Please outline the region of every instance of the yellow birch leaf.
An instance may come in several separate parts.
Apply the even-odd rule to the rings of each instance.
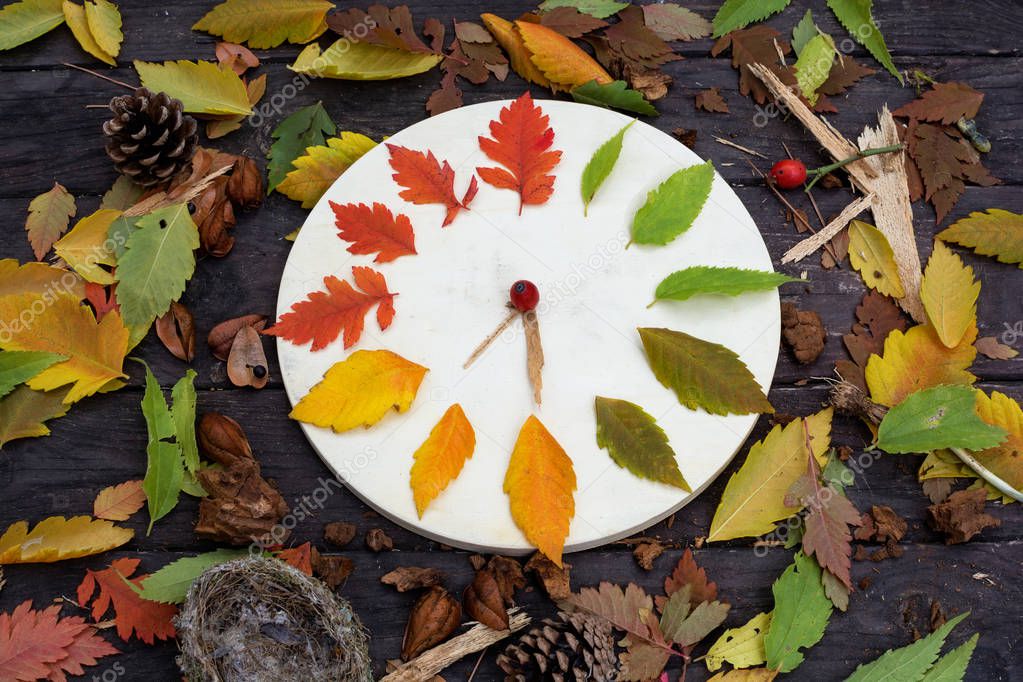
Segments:
[[[96,497],[93,504],[93,514],[96,518],[114,521],[123,521],[127,520],[144,506],[147,500],[142,480],[130,480],[123,483],[105,488]]]
[[[54,391],[46,392],[33,390],[25,385],[20,385],[9,394],[0,400],[0,448],[12,441],[19,439],[46,436],[50,435],[50,431],[44,422],[63,416],[67,413],[68,407],[63,401],[66,391]]]
[[[513,23],[491,13],[483,13],[481,18],[487,28],[508,56],[511,67],[519,76],[528,81],[544,87],[551,87],[551,83],[543,73],[532,61],[532,54],[526,46],[520,34]]]
[[[117,7],[108,0],[93,0],[85,2],[84,7],[88,27],[95,41],[103,52],[116,59],[119,54],[123,39],[121,15]]]
[[[30,41],[48,32],[65,21],[61,0],[22,0],[7,5],[0,9],[0,50],[7,50]]]
[[[337,137],[328,139],[325,146],[315,146],[306,148],[306,154],[295,159],[292,163],[295,169],[289,172],[283,181],[275,189],[291,199],[302,202],[302,208],[312,208],[338,177],[363,155],[378,144],[366,136],[352,132],[344,131]]]
[[[747,668],[765,663],[766,657],[764,637],[771,624],[772,613],[759,613],[742,626],[726,630],[710,648],[705,655],[705,662],[711,672],[718,670],[725,661],[737,668]]]
[[[108,235],[111,224],[121,215],[121,211],[110,209],[99,209],[94,213],[79,220],[75,227],[54,244],[54,252],[87,281],[106,286],[113,283],[115,279],[112,273],[100,266],[114,266],[116,262],[116,255],[108,241]]]
[[[194,62],[180,60],[166,62],[162,64],[135,61],[134,65],[143,85],[154,92],[162,91],[182,102],[186,112],[215,115],[250,115],[252,111],[246,86],[236,73],[229,68],[222,68],[213,62],[203,61]]]
[[[420,74],[433,68],[443,60],[444,56],[440,54],[416,52],[368,43],[354,42],[343,37],[323,52],[317,43],[309,44],[288,68],[292,71],[316,77],[352,80],[388,80]]]
[[[428,506],[447,486],[450,482],[457,478],[467,459],[471,458],[475,447],[475,432],[459,404],[453,404],[434,427],[427,438],[414,454],[414,462],[411,468],[410,483],[420,519]]]
[[[910,394],[920,390],[946,384],[972,384],[977,378],[968,371],[976,356],[976,350],[973,344],[977,335],[976,325],[971,325],[957,347],[950,349],[943,344],[932,326],[927,324],[912,327],[905,332],[893,330],[885,340],[883,356],[873,355],[868,359],[865,375],[872,401],[891,408]]]
[[[942,343],[950,349],[959,345],[967,331],[976,321],[976,303],[982,286],[975,280],[972,267],[968,266],[941,241],[936,241],[920,285],[920,296],[928,317]]]
[[[0,297],[11,295],[32,293],[38,296],[49,295],[67,295],[80,300],[85,296],[83,279],[72,271],[42,263],[28,263],[21,265],[14,259],[1,259],[0,264]],[[0,325],[0,333],[4,330]]]
[[[522,426],[510,458],[504,481],[504,490],[509,496],[512,517],[529,542],[558,566],[562,567],[562,552],[575,511],[574,494],[576,487],[576,478],[572,461],[552,435],[536,417],[531,415]]]
[[[753,668],[749,669],[732,670],[725,672],[719,673],[710,678],[707,682],[772,682],[780,672],[766,668]]]
[[[893,250],[884,234],[874,226],[858,220],[852,220],[848,228],[849,240],[849,255],[851,264],[861,275],[865,284],[883,294],[896,298],[904,298],[905,292],[898,272]]]
[[[334,4],[323,0],[227,0],[215,7],[198,21],[192,28],[223,37],[227,41],[247,44],[250,48],[259,49],[276,47],[286,41],[296,44],[307,43],[322,34],[326,29],[325,17],[328,11],[334,8]]]
[[[806,472],[808,455],[802,418],[783,426],[776,425],[765,438],[752,446],[741,468],[729,479],[711,524],[708,541],[720,541],[743,537],[756,537],[772,531],[775,523],[798,513],[799,508],[786,506],[785,501],[786,494],[793,484]],[[833,410],[828,408],[806,418],[815,457],[822,466],[829,446]]]
[[[68,0],[64,0],[63,7],[64,18],[75,38],[84,50],[98,59],[112,66],[116,66],[116,60],[102,49],[92,33],[87,18],[85,8]]]
[[[1017,401],[1006,395],[995,391],[989,396],[978,390],[977,401],[977,412],[981,419],[989,424],[1003,428],[1008,432],[1008,438],[1004,443],[989,449],[973,453],[974,457],[984,466],[1018,490],[1023,490],[1023,411]]]
[[[1023,269],[1023,215],[1000,209],[991,208],[984,212],[973,212],[967,217],[961,219],[938,234],[936,238],[971,248],[981,255],[992,256],[1002,263],[1016,263]]]
[[[361,426],[369,427],[381,420],[391,408],[403,413],[409,408],[428,369],[387,350],[357,350],[345,360],[334,364],[324,376],[294,408],[289,416],[295,420],[323,427],[329,427],[339,433]]]
[[[132,529],[118,527],[106,520],[97,520],[87,516],[78,516],[67,519],[59,515],[42,520],[30,532],[27,521],[19,521],[11,525],[0,538],[0,564],[39,563],[48,563],[102,553],[125,544],[134,536]]]
[[[125,377],[122,369],[123,361],[128,349],[128,332],[116,311],[108,312],[98,324],[92,310],[75,299],[65,295],[54,296],[49,302],[33,293],[0,297],[0,320],[19,320],[18,324],[0,334],[0,347],[4,350],[27,351],[41,351],[54,353],[70,358],[46,369],[28,382],[28,386],[37,390],[48,391],[70,384],[74,384],[62,402],[71,404],[102,389],[112,380]],[[29,311],[28,320],[23,315],[24,311]]]
[[[206,128],[206,134],[209,139],[215,139],[223,136],[240,128],[246,117],[242,116],[231,116],[208,121]],[[265,93],[267,80],[267,74],[263,74],[246,82],[246,89],[250,106],[254,109]]]
[[[594,80],[599,84],[611,83],[614,79],[591,57],[572,41],[561,34],[543,25],[517,20],[515,25],[526,47],[532,54],[531,60],[551,83],[554,88],[570,89],[587,83]]]

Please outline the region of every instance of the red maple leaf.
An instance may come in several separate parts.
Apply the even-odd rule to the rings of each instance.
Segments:
[[[446,160],[441,164],[431,151],[423,152],[392,144],[386,144],[390,154],[390,164],[395,173],[391,176],[399,185],[405,188],[398,196],[414,204],[443,204],[448,210],[442,226],[449,225],[461,209],[468,209],[478,190],[478,183],[474,175],[461,201],[456,198],[454,191],[454,170]]]
[[[537,205],[545,203],[553,192],[554,176],[548,173],[560,162],[561,150],[549,150],[554,141],[554,132],[549,126],[549,117],[543,113],[541,108],[535,105],[527,91],[509,106],[501,109],[498,120],[490,122],[489,126],[492,139],[479,136],[479,143],[482,150],[492,160],[506,167],[478,167],[477,172],[484,181],[496,187],[516,190],[520,195],[519,214],[525,204]]]
[[[85,607],[99,586],[99,592],[92,604],[92,619],[100,621],[112,605],[114,611],[117,633],[124,641],[128,641],[134,632],[136,637],[147,644],[154,644],[154,638],[165,640],[176,636],[172,620],[179,610],[175,605],[155,602],[142,599],[132,586],[140,587],[146,575],[130,578],[140,563],[139,559],[123,558],[113,561],[108,568],[100,571],[87,570],[86,576],[77,591],[78,602]]]
[[[116,287],[116,282],[110,286],[109,290],[104,286],[90,282],[85,282],[85,291],[86,299],[93,307],[97,321],[101,321],[108,312],[115,311],[119,312],[119,304],[117,303],[115,291]]]
[[[372,207],[362,203],[337,204],[331,201],[329,205],[333,208],[340,239],[353,243],[347,249],[350,253],[363,255],[377,253],[374,263],[391,262],[402,255],[416,255],[413,229],[409,218],[401,213],[395,217],[386,206],[380,203],[374,203]]]
[[[298,546],[278,551],[276,555],[279,559],[299,570],[308,576],[313,576],[312,559],[312,550],[310,541]]]
[[[299,346],[312,340],[311,350],[315,351],[324,348],[344,332],[344,348],[349,348],[360,339],[364,326],[364,317],[374,305],[378,304],[377,319],[381,331],[386,330],[394,316],[393,297],[398,294],[388,291],[383,275],[367,267],[353,267],[353,279],[361,291],[356,290],[349,283],[334,276],[326,276],[324,281],[327,291],[316,291],[309,294],[305,300],[295,303],[290,312],[283,314],[276,324],[262,333],[284,338]]]
[[[95,665],[99,658],[120,652],[100,637],[95,628],[89,625],[80,617],[59,618],[60,605],[54,605],[40,611],[31,610],[32,601],[25,601],[10,614],[0,614],[0,679],[21,681],[42,679],[54,682],[66,682],[66,674],[83,675],[84,667]]]

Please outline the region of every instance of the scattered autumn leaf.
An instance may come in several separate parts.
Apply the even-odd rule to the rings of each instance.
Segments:
[[[146,575],[131,577],[141,562],[137,558],[121,558],[113,561],[108,568],[98,571],[87,569],[85,577],[77,589],[77,601],[83,607],[87,607],[90,601],[93,620],[100,621],[112,609],[118,635],[125,641],[129,641],[133,634],[140,640],[151,645],[156,639],[165,640],[174,637],[175,632],[172,620],[179,610],[172,604],[164,604],[143,599],[136,590],[140,590]]]
[[[848,226],[850,263],[861,275],[866,285],[885,295],[900,298],[904,297],[905,293],[895,260],[894,252],[885,235],[873,225],[854,219]]]
[[[965,265],[959,257],[941,241],[936,241],[920,285],[920,296],[929,320],[942,343],[948,348],[954,348],[959,345],[968,330],[976,325],[976,303],[982,285],[975,280],[972,267]]]
[[[66,232],[70,220],[76,213],[75,199],[60,183],[54,183],[53,188],[33,199],[29,205],[29,214],[25,227],[29,241],[37,260],[42,260],[56,241]]]
[[[967,217],[959,220],[938,234],[938,239],[971,248],[981,255],[992,256],[1002,263],[1018,263],[1023,269],[1023,215],[1000,209],[991,208],[984,212],[973,212]]]
[[[529,51],[532,63],[537,67],[554,89],[570,90],[575,87],[594,80],[600,84],[608,83],[614,80],[592,57],[570,40],[556,31],[540,24],[517,20],[514,25],[525,47]]]
[[[461,621],[461,606],[457,599],[440,586],[432,586],[419,598],[412,608],[403,638],[401,656],[406,661],[413,659],[423,652],[448,638],[458,627]]]
[[[286,41],[297,44],[304,44],[316,38],[326,30],[325,16],[335,5],[325,0],[227,0],[216,6],[199,20],[192,28],[220,36],[231,42],[244,43],[255,49],[275,47]]]
[[[93,514],[96,518],[114,521],[125,521],[142,508],[146,501],[146,495],[143,489],[141,480],[133,480],[103,489],[97,496],[93,504]]]
[[[978,334],[975,326],[967,330],[958,346],[950,349],[943,344],[931,325],[917,325],[904,332],[894,329],[886,337],[883,354],[879,356],[871,356],[867,362],[865,376],[872,401],[890,407],[897,404],[910,394],[922,389],[945,384],[972,384],[977,378],[968,371],[976,356],[976,350],[972,344]]]
[[[20,385],[0,400],[0,448],[13,440],[44,436],[48,436],[50,431],[45,422],[65,415],[69,407],[64,401],[67,390],[39,391],[34,390],[25,385]]]
[[[976,117],[984,97],[983,93],[977,91],[965,83],[957,82],[939,83],[932,83],[932,88],[915,100],[893,111],[891,115],[931,122],[939,122],[946,125],[953,124],[960,118],[971,119]]]
[[[11,525],[0,538],[0,564],[35,563],[48,563],[106,552],[127,543],[135,534],[132,530],[116,526],[105,520],[99,520],[86,516],[78,516],[66,519],[60,515],[42,520],[30,530],[27,522],[19,521]]]
[[[377,144],[367,136],[343,130],[339,136],[327,139],[325,145],[312,146],[305,149],[305,155],[299,156],[292,161],[293,169],[274,188],[289,198],[301,202],[302,208],[312,208],[333,182],[354,163]]]
[[[63,0],[22,0],[7,5],[0,9],[0,25],[3,29],[0,33],[0,50],[7,50],[32,40],[46,33],[64,22]]]
[[[695,107],[708,112],[729,113],[728,105],[720,93],[720,88],[714,87],[698,92],[695,96]]]
[[[545,87],[552,87],[550,81],[532,60],[532,55],[515,24],[491,13],[483,13],[481,19],[487,28],[507,54],[512,68],[518,75],[529,82]]]

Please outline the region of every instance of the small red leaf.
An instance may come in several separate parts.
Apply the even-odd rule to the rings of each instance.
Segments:
[[[400,197],[414,204],[443,204],[448,210],[442,226],[448,226],[462,208],[467,209],[477,192],[477,183],[474,175],[462,200],[458,200],[454,192],[454,170],[446,160],[441,164],[431,151],[423,152],[392,144],[386,144],[390,154],[390,165],[395,172],[392,176],[395,181],[405,189],[399,193]]]
[[[334,212],[340,239],[353,243],[347,249],[350,253],[362,255],[376,253],[375,263],[390,262],[401,256],[416,254],[413,229],[409,218],[403,214],[393,215],[387,207],[380,203],[374,203],[372,207],[362,203],[337,204],[333,202],[329,202]]]
[[[312,557],[312,549],[310,541],[296,547],[281,550],[276,553],[277,558],[281,560],[309,576],[313,576]]]
[[[99,591],[92,603],[92,618],[97,621],[101,620],[112,605],[118,635],[125,641],[129,640],[133,632],[137,638],[148,644],[153,644],[155,639],[168,639],[174,636],[175,632],[172,620],[178,611],[175,605],[143,600],[128,582],[138,587],[146,575],[130,578],[140,563],[139,559],[122,558],[113,561],[108,568],[100,571],[87,570],[86,575],[77,591],[78,603],[85,607],[99,586]]]

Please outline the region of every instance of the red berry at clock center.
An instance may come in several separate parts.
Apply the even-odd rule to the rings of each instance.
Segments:
[[[510,299],[513,306],[521,312],[528,312],[534,310],[538,304],[540,296],[539,291],[535,284],[527,280],[519,280],[512,285],[510,291]]]

